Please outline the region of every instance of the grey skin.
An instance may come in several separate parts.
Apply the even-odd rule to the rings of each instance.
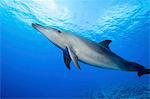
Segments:
[[[32,26],[37,30],[40,32],[49,39],[49,40],[63,51],[64,59],[65,64],[68,69],[70,69],[70,64],[71,60],[72,60],[75,66],[80,69],[80,67],[78,63],[78,61],[80,61],[89,65],[101,68],[104,68],[117,70],[132,71],[136,71],[138,72],[138,76],[140,76],[144,74],[149,74],[150,72],[150,70],[149,69],[145,69],[142,65],[132,62],[130,62],[126,60],[112,52],[110,48],[109,47],[110,42],[111,44],[111,40],[105,40],[99,43],[95,42],[90,40],[71,33],[66,32],[50,27],[43,26],[35,23],[33,23]]]

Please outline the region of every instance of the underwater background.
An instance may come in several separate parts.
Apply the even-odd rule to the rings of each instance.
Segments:
[[[149,57],[150,55],[149,51],[150,41],[150,0],[0,0],[0,45],[1,49],[0,58],[1,74],[0,72],[1,84],[1,98],[5,99],[18,98],[38,98],[42,99],[47,98],[60,98],[69,99],[73,98],[94,99],[102,99],[100,98],[111,99],[129,98],[138,99],[146,99],[150,98],[150,75],[145,75],[139,78],[136,72],[131,72],[112,70],[97,68],[79,62],[82,70],[78,70],[71,62],[71,70],[67,69],[64,64],[62,51],[54,45],[45,37],[31,26],[32,23],[37,23],[48,26],[53,26],[62,30],[71,32],[82,36],[97,42],[109,39],[113,41],[110,45],[111,50],[127,60],[136,62],[150,69]]]

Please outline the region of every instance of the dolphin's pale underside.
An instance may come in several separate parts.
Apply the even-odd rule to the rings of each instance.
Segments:
[[[88,64],[92,66],[103,68],[119,70],[130,71],[134,71],[138,72],[138,76],[142,76],[144,74],[150,74],[150,69],[147,69],[143,66],[139,64],[134,62],[130,62],[126,60],[112,52],[110,48],[109,49],[109,44],[113,41],[109,40],[105,40],[101,42],[98,43],[85,38],[79,36],[72,33],[64,32],[57,29],[51,27],[47,27],[34,23],[32,25],[35,29],[39,31],[45,36],[54,44],[58,47],[63,51],[64,61],[65,64],[68,69],[70,69],[70,64],[71,60],[72,60],[75,66],[80,69],[80,67],[78,61]]]

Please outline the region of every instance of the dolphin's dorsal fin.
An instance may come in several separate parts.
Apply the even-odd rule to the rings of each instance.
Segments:
[[[78,58],[74,52],[70,47],[67,47],[69,54],[69,55],[71,58],[75,66],[79,69],[80,69],[80,67],[78,63]]]
[[[64,62],[65,64],[68,69],[70,69],[70,65],[71,59],[69,55],[68,49],[66,47],[64,51],[63,50]]]
[[[104,41],[97,43],[109,49],[109,44],[113,41],[109,40],[104,40]]]

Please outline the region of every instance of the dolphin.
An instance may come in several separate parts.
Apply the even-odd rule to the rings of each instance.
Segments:
[[[32,27],[39,31],[40,32],[45,36],[55,45],[63,51],[64,62],[67,68],[70,69],[70,64],[71,60],[72,60],[75,66],[79,69],[80,69],[80,66],[78,62],[79,61],[90,65],[93,66],[101,68],[119,70],[128,71],[132,71],[137,72],[138,76],[141,76],[145,74],[150,74],[150,69],[148,69],[141,65],[137,63],[128,61],[119,56],[113,52],[112,51],[109,47],[109,44],[113,41],[109,40],[105,40],[98,43],[88,39],[72,33],[65,32],[55,28],[47,26],[43,26],[39,24],[35,23],[32,23]]]

